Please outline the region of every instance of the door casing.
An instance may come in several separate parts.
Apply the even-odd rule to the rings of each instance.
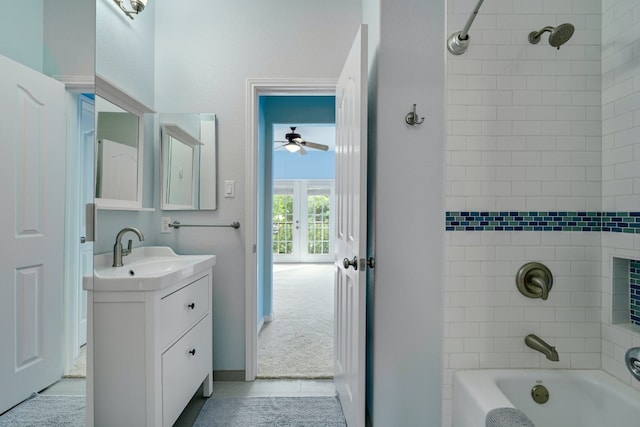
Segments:
[[[258,259],[264,254],[258,254],[258,203],[259,187],[258,166],[259,136],[258,132],[259,118],[259,96],[278,95],[335,95],[336,79],[266,79],[248,79],[246,91],[246,112],[245,181],[247,186],[245,204],[245,280],[245,381],[254,381],[257,374],[257,352],[258,330],[257,308],[258,300]]]
[[[94,93],[94,81],[64,80],[69,111],[67,129],[72,130],[68,132],[67,169],[66,189],[67,195],[65,221],[65,270],[64,293],[65,304],[64,323],[64,370],[67,374],[73,367],[80,350],[82,332],[80,322],[81,313],[82,291],[81,250],[80,238],[81,234],[79,226],[80,216],[80,209],[84,207],[84,203],[78,177],[79,164],[85,160],[80,158],[79,146],[82,142],[84,136],[79,126],[79,114],[73,114],[79,109],[87,109],[87,101],[79,95],[83,93]],[[89,154],[93,159],[92,148]],[[93,162],[89,167],[93,170]],[[88,267],[92,270],[92,264]]]

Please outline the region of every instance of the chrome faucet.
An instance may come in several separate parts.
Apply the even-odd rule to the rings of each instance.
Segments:
[[[144,237],[141,231],[134,227],[124,227],[117,235],[116,240],[113,251],[113,267],[119,267],[123,266],[122,257],[130,254],[132,249],[132,240],[128,241],[128,249],[123,249],[121,241],[123,235],[130,231],[136,234],[140,241],[144,241]]]
[[[534,334],[530,334],[525,337],[525,344],[529,347],[544,354],[548,360],[553,361],[559,361],[559,357],[556,349]]]

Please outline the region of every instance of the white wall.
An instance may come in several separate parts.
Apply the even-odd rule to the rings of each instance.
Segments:
[[[96,23],[95,72],[120,88],[145,105],[153,107],[155,98],[154,89],[155,74],[154,65],[155,2],[149,2],[144,11],[132,20],[125,15],[112,0],[96,0]],[[117,232],[125,226],[137,226],[145,236],[144,245],[154,245],[155,241],[152,212],[113,211],[99,210],[97,216],[97,234],[94,249],[95,253],[111,252]],[[148,208],[153,207],[154,197],[154,174],[157,162],[154,154],[155,146],[160,144],[154,141],[155,123],[152,116],[148,115],[145,121],[145,132],[143,170],[143,207]]]
[[[498,2],[485,2],[470,32],[471,42],[467,52],[459,56],[447,55],[448,69],[447,98],[448,112],[446,211],[601,211],[600,0],[579,1],[565,0],[538,2],[508,0]],[[456,369],[479,368],[534,368],[541,367],[600,368],[601,268],[600,233],[575,231],[447,231],[446,238],[445,321],[443,426],[450,426],[451,375]],[[527,261],[545,262],[554,275],[554,286],[547,301],[523,297],[515,287],[515,273]],[[576,31],[572,39],[558,51],[547,44],[548,33],[537,46],[527,41],[528,32],[565,22],[575,24]],[[461,30],[477,1],[473,0],[450,0],[448,10],[448,33]],[[561,362],[553,363],[524,345],[524,336],[534,332],[558,349]]]
[[[27,2],[20,2],[11,5],[11,13],[7,12],[0,14],[0,52],[1,54],[35,70],[41,72],[43,71],[43,0],[36,0]]]
[[[134,98],[149,106],[153,106],[155,85],[154,55],[155,11],[158,2],[149,1],[144,11],[132,20],[126,16],[112,0],[96,0],[96,28],[95,67],[96,73],[115,84]]]
[[[159,112],[208,112],[216,114],[218,143],[218,211],[157,213],[155,223],[159,224],[159,216],[167,214],[183,222],[216,223],[229,223],[234,220],[244,221],[245,213],[245,158],[246,82],[248,78],[337,78],[361,20],[361,0],[336,0],[301,3],[295,0],[190,1],[188,8],[181,2],[158,0],[156,4],[155,105]],[[160,244],[170,244],[180,253],[212,253],[217,255],[217,265],[214,270],[214,371],[244,370],[245,314],[244,228],[238,229],[183,229],[158,237]],[[236,198],[223,198],[223,180],[235,180]]]
[[[95,31],[96,3],[84,0],[58,0],[54,2],[44,1],[44,24],[43,28],[44,42],[43,60],[44,64],[44,73],[50,76],[63,77],[77,81],[92,81],[94,74],[95,52]]]
[[[55,77],[72,76],[86,80],[93,78],[94,70],[95,44],[95,3],[81,0],[58,0],[54,2],[47,2],[40,0],[32,0],[25,2],[11,2],[10,8],[7,1],[0,19],[0,54],[8,57],[46,75]]]
[[[441,417],[440,400],[442,332],[442,267],[444,147],[445,17],[445,3],[417,0],[384,0],[366,2],[365,17],[372,20],[370,71],[371,81],[370,143],[374,145],[371,161],[375,172],[370,183],[375,186],[374,222],[376,266],[374,270],[375,282],[369,288],[372,313],[370,318],[369,393],[368,402],[374,426],[404,426],[437,425]],[[414,127],[405,124],[404,118],[414,103],[426,122]]]
[[[640,52],[637,41],[640,36],[640,6],[635,2],[616,0],[602,0],[602,76],[603,172],[602,176],[603,194],[603,207],[604,211],[623,212],[640,210],[640,121]],[[640,389],[640,383],[631,377],[624,363],[624,354],[631,347],[640,345],[640,329],[619,324],[613,325],[611,315],[613,296],[612,257],[640,260],[640,239],[637,234],[605,233],[602,240],[603,311],[602,320],[602,366],[604,370],[635,387]]]

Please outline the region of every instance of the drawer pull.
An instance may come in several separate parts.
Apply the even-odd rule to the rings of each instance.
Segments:
[[[195,307],[195,303],[191,302],[193,303],[187,305],[187,307],[191,308],[189,309],[194,309]]]
[[[196,350],[195,348],[191,350],[187,353],[190,353],[193,357],[196,353]]]

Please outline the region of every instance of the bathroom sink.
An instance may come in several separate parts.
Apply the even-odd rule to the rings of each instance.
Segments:
[[[84,290],[103,291],[146,291],[163,289],[176,283],[182,279],[205,270],[215,265],[216,257],[212,255],[177,255],[170,247],[147,246],[133,249],[132,253],[124,258],[122,267],[112,267],[113,256],[111,252],[94,256],[94,275],[83,277],[83,286]]]

